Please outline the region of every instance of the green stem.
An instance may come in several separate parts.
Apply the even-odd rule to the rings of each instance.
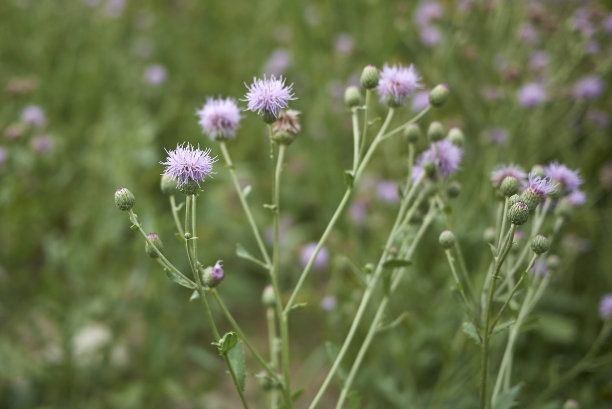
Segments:
[[[358,120],[358,108],[352,108],[352,116],[353,138],[353,163],[352,170],[354,175],[357,168],[359,160],[360,149],[360,145],[359,138],[360,136]]]
[[[418,121],[432,109],[432,105],[430,105],[424,109],[419,113],[408,121],[401,125],[395,128],[391,131],[386,134],[382,137],[383,140],[388,138],[397,133],[401,131],[407,126],[412,124]]]
[[[184,238],[184,231],[182,227],[181,226],[180,220],[178,216],[178,212],[179,208],[176,205],[175,196],[170,194],[170,198],[169,198],[171,206],[172,213],[175,224],[180,235]]]
[[[369,107],[369,103],[371,96],[371,90],[367,89],[366,88],[365,95],[364,114],[363,119],[363,123],[359,152],[360,157],[365,147],[367,132],[368,126],[369,128],[368,119]]]
[[[271,263],[270,258],[266,249],[258,228],[254,219],[247,201],[239,182],[228,150],[227,149],[225,142],[221,141],[220,146],[225,162],[229,170],[232,181],[239,199],[252,231],[254,237],[260,250],[262,256],[267,265]]]
[[[503,205],[503,210],[501,222],[501,228],[496,242],[496,246],[499,246],[501,243],[503,232],[505,232],[508,207],[508,198],[505,198]]]
[[[468,311],[468,315],[474,320],[474,308],[472,304],[466,295],[464,289],[464,287],[460,279],[456,270],[454,258],[452,256],[450,249],[446,249],[445,252],[453,277],[455,280],[456,286],[459,290],[459,291]]]
[[[278,338],[276,326],[275,313],[274,308],[269,308],[269,306],[266,310],[266,316],[268,332],[269,349],[270,357],[270,366],[276,371],[278,367]],[[272,388],[269,393],[270,401],[270,409],[276,409],[278,405],[278,394],[276,388]],[[287,397],[290,399],[292,397]]]

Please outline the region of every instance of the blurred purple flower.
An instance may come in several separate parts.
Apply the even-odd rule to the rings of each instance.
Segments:
[[[165,162],[159,162],[167,167],[161,175],[167,175],[177,182],[178,187],[184,185],[190,182],[194,182],[200,187],[200,182],[204,181],[206,176],[213,174],[213,163],[216,162],[216,157],[210,157],[210,149],[202,150],[194,147],[188,143],[178,144],[175,150],[170,151],[166,150],[168,156]]]
[[[326,269],[328,264],[329,258],[329,254],[327,248],[323,246],[318,253],[314,260],[312,267],[315,270],[322,270]],[[305,245],[302,249],[300,253],[300,260],[302,268],[305,268],[314,253],[318,243],[312,242]]]
[[[29,105],[24,108],[21,113],[21,121],[31,126],[36,127],[44,127],[46,120],[44,112],[39,106],[35,105]]]
[[[388,203],[399,203],[400,199],[398,192],[398,186],[396,182],[389,180],[382,180],[378,182],[376,189],[377,197],[381,200]]]
[[[444,13],[444,9],[440,3],[434,0],[426,0],[421,3],[417,8],[414,15],[414,20],[417,25],[421,26],[426,26],[430,25],[433,21],[437,20],[443,17]]]
[[[569,194],[564,197],[563,200],[565,200],[574,206],[579,206],[583,205],[586,201],[586,194],[580,190],[576,189]]]
[[[581,7],[576,10],[573,17],[573,21],[572,21],[574,29],[582,33],[585,37],[589,38],[595,34],[596,29],[591,20],[590,11],[585,7]]]
[[[112,18],[118,18],[122,15],[125,8],[126,2],[125,0],[107,0],[105,7],[105,13],[107,17]]]
[[[547,263],[544,257],[538,257],[530,271],[531,275],[538,275],[542,277],[544,277],[548,274],[548,270]]]
[[[286,80],[281,76],[277,79],[275,75],[271,75],[269,80],[264,73],[263,81],[262,79],[253,78],[253,83],[247,87],[248,91],[244,100],[248,102],[247,109],[260,115],[271,115],[276,118],[280,111],[288,107],[288,102],[295,99],[292,90],[293,84],[285,85]]]
[[[530,172],[528,176],[528,182],[527,186],[523,191],[528,191],[538,196],[542,200],[549,194],[556,190],[557,185],[551,181],[549,177],[541,177],[532,172]]]
[[[495,170],[491,172],[491,176],[490,178],[494,188],[499,188],[506,177],[513,177],[519,182],[519,186],[524,187],[526,183],[527,174],[520,166],[512,164],[507,165],[501,165]]]
[[[379,83],[377,89],[380,96],[380,101],[384,103],[390,101],[398,105],[402,105],[405,99],[413,95],[416,90],[423,87],[420,82],[421,78],[416,71],[412,63],[408,68],[400,65],[389,66],[385,63],[381,71]]]
[[[368,206],[366,201],[362,199],[358,199],[352,203],[349,209],[349,214],[351,219],[358,225],[364,225],[366,220],[367,220],[367,216]]]
[[[322,299],[320,304],[322,309],[326,311],[330,311],[336,308],[337,302],[336,298],[333,296],[327,296]]]
[[[488,133],[488,138],[491,142],[495,144],[500,145],[506,142],[508,134],[506,130],[502,128],[492,128]]]
[[[162,84],[166,80],[167,76],[167,71],[165,67],[159,64],[155,64],[147,67],[145,69],[143,77],[145,81],[149,84],[154,86]]]
[[[594,40],[592,40],[587,42],[585,46],[585,50],[586,54],[593,55],[598,54],[600,51],[600,47],[598,42]]]
[[[201,109],[196,111],[196,115],[200,118],[198,122],[204,133],[208,134],[211,140],[233,138],[241,117],[240,112],[235,100],[232,98],[209,98]]]
[[[535,83],[528,83],[521,88],[518,92],[518,100],[520,104],[527,108],[534,108],[538,106],[543,103],[546,99],[546,92],[541,84]]]
[[[49,135],[45,134],[46,135],[41,135],[34,137],[31,141],[31,146],[34,151],[40,154],[46,153],[52,150],[53,146],[53,141]]]
[[[437,27],[428,25],[426,26],[419,26],[419,34],[421,42],[426,46],[433,47],[437,45],[441,42],[442,38],[442,33]]]
[[[612,13],[611,13],[604,19],[603,26],[604,30],[610,35],[612,35]]]
[[[519,41],[524,44],[533,44],[539,41],[539,34],[535,27],[528,23],[524,23],[519,27],[518,34]]]
[[[535,51],[530,55],[529,62],[529,66],[531,70],[538,72],[544,69],[548,65],[549,61],[549,57],[547,51]]]
[[[552,182],[557,183],[562,186],[566,192],[571,192],[577,189],[582,184],[582,180],[580,176],[578,171],[571,170],[566,166],[554,160],[545,167],[545,174]]]
[[[599,313],[600,317],[604,320],[606,320],[612,317],[612,294],[607,294],[602,297],[602,298],[599,304]]]
[[[589,76],[585,77],[575,84],[573,90],[573,96],[575,99],[586,100],[591,100],[595,99],[601,95],[605,89],[605,85],[602,79],[598,76],[594,75]]]
[[[501,95],[501,93],[498,87],[490,86],[484,86],[481,90],[481,94],[484,99],[488,101],[494,101],[500,99]]]
[[[431,143],[429,149],[421,153],[417,159],[416,164],[413,169],[412,176],[413,181],[418,179],[422,175],[423,171],[422,165],[426,162],[432,162],[437,164],[442,178],[447,177],[459,169],[459,165],[463,154],[463,151],[448,140],[444,139],[436,143],[437,149],[437,154],[433,143]]]
[[[264,67],[264,72],[270,73],[272,75],[280,75],[284,74],[287,69],[291,66],[292,62],[292,57],[290,52],[285,49],[280,48],[274,51],[270,56]]]
[[[354,41],[352,37],[348,34],[344,33],[339,33],[336,37],[334,42],[335,50],[341,54],[347,55],[351,54],[354,48]]]
[[[421,91],[414,94],[411,104],[411,110],[416,113],[420,112],[429,106],[429,91]]]

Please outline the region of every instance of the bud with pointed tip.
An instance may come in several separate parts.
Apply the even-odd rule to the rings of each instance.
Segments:
[[[116,206],[122,211],[126,211],[131,210],[135,203],[135,198],[133,194],[126,188],[119,188],[115,193],[114,197]]]
[[[508,218],[511,223],[518,226],[524,224],[528,220],[529,216],[529,208],[524,202],[518,202],[510,207],[508,214]]]
[[[434,107],[440,107],[444,105],[447,100],[450,91],[449,87],[445,84],[439,84],[431,90],[429,96],[429,100],[430,104]]]
[[[207,287],[212,288],[216,287],[224,278],[224,271],[222,267],[222,260],[217,260],[216,264],[212,267],[207,268],[204,272],[203,279],[204,279],[204,283]]]
[[[367,65],[363,70],[360,78],[361,86],[366,89],[372,89],[377,88],[380,76],[379,72],[377,68],[371,65]]]

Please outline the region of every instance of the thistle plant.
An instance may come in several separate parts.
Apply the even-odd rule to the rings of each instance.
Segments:
[[[245,394],[246,370],[243,347],[247,348],[259,366],[257,375],[270,408],[292,408],[299,394],[291,372],[291,340],[289,331],[292,311],[302,306],[301,295],[312,271],[328,259],[327,241],[352,200],[371,162],[384,142],[392,138],[404,140],[407,146],[405,171],[397,188],[398,202],[391,227],[375,263],[358,271],[364,285],[348,330],[308,408],[322,407],[322,400],[345,364],[349,369],[342,377],[335,407],[341,409],[345,406],[369,350],[378,335],[397,326],[399,321],[386,323],[388,307],[402,281],[411,271],[412,261],[428,230],[443,226],[439,239],[464,309],[464,330],[480,347],[480,407],[484,409],[515,396],[518,390],[512,387],[513,352],[520,329],[561,266],[554,266],[554,251],[568,213],[557,210],[578,205],[581,180],[577,173],[555,162],[528,174],[516,165],[500,167],[490,175],[500,203],[490,244],[491,254],[489,268],[480,275],[468,268],[462,252],[461,233],[453,230],[452,201],[460,192],[460,185],[453,179],[462,166],[464,135],[460,128],[446,129],[442,123],[432,120],[427,129],[427,148],[417,153],[423,137],[419,123],[431,110],[443,107],[450,93],[449,87],[441,83],[429,92],[429,105],[408,120],[403,111],[407,99],[424,85],[414,66],[384,65],[381,71],[370,65],[362,71],[360,88],[348,87],[344,99],[352,122],[352,166],[344,172],[346,187],[330,219],[316,241],[310,243],[294,265],[302,265],[302,271],[289,288],[281,287],[281,282],[288,282],[287,267],[280,256],[280,217],[285,211],[281,198],[283,173],[292,144],[300,132],[299,112],[289,108],[295,97],[293,87],[285,78],[265,75],[247,85],[246,110],[258,114],[267,130],[273,167],[270,202],[262,205],[269,210],[273,228],[272,245],[266,245],[245,189],[237,176],[229,144],[240,143],[239,124],[244,118],[235,98],[209,97],[197,114],[203,133],[207,134],[214,146],[202,149],[184,141],[168,152],[161,178],[161,191],[168,196],[170,212],[180,241],[184,248],[190,271],[181,271],[171,259],[158,234],[147,231],[134,211],[136,199],[128,189],[122,188],[115,193],[116,207],[128,213],[133,229],[139,231],[145,242],[146,253],[159,264],[171,280],[189,290],[189,299],[201,302],[213,337],[211,341],[221,355],[244,408],[252,407]],[[269,282],[261,295],[268,338],[268,352],[259,351],[223,301],[223,281],[239,279],[231,261],[198,251],[198,195],[204,194],[213,174],[226,170],[229,174],[257,248],[254,253],[239,245],[236,255],[266,273]],[[505,330],[509,334],[494,386],[490,383],[491,337]],[[222,335],[212,312],[213,301],[233,330]],[[386,113],[383,118],[377,118],[372,100],[375,91]],[[515,236],[520,232],[529,237],[520,249],[515,247]],[[335,298],[325,297],[325,309],[335,308]],[[601,313],[609,318],[609,304],[606,300]],[[211,155],[212,149],[220,151],[220,160]],[[507,320],[509,311],[517,313],[516,319]],[[359,340],[358,329],[365,329],[365,337]],[[226,165],[221,171],[218,166],[221,161]],[[542,273],[545,264],[549,273]]]

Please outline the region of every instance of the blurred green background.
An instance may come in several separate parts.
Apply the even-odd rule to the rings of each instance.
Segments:
[[[350,167],[352,156],[350,118],[341,100],[346,85],[355,84],[365,64],[414,63],[428,88],[444,81],[453,90],[448,104],[424,118],[463,128],[466,136],[465,157],[457,179],[464,186],[451,215],[475,278],[481,275],[490,252],[481,235],[493,222],[497,205],[488,174],[499,163],[517,162],[526,168],[555,159],[581,170],[588,202],[577,210],[556,250],[564,266],[536,311],[539,325],[519,340],[515,378],[524,382],[520,402],[527,402],[557,373],[561,373],[586,353],[601,325],[596,306],[602,294],[612,291],[611,227],[612,152],[609,119],[611,108],[612,22],[606,2],[554,1],[439,1],[437,12],[426,14],[432,2],[365,0],[306,1],[88,0],[61,1],[5,0],[0,5],[0,303],[0,408],[231,408],[238,403],[199,306],[188,302],[189,293],[171,283],[144,253],[142,241],[113,203],[113,190],[124,185],[136,195],[136,210],[147,230],[160,233],[171,259],[186,269],[181,243],[174,239],[169,206],[158,187],[165,151],[184,141],[220,151],[200,130],[194,113],[210,95],[243,98],[246,83],[265,72],[285,75],[293,85],[297,99],[291,106],[301,112],[302,133],[289,150],[281,200],[285,214],[281,286],[288,292],[298,276],[300,247],[318,238],[344,191],[343,170]],[[450,275],[436,240],[442,224],[432,227],[416,258],[414,267],[391,311],[393,317],[407,311],[409,317],[401,326],[377,339],[355,384],[362,408],[467,408],[476,406],[478,364],[477,349],[460,330],[462,314],[450,292]],[[376,261],[397,205],[380,200],[376,190],[381,180],[401,181],[405,176],[407,147],[400,137],[387,142],[374,160],[355,198],[368,213],[364,222],[345,215],[327,245],[331,257],[326,269],[313,273],[301,298],[309,305],[292,316],[292,369],[297,387],[306,389],[296,407],[305,407],[330,365],[322,341],[342,342],[362,291],[346,263],[347,258],[359,266]],[[254,342],[266,351],[265,324],[260,298],[267,276],[234,255],[236,243],[256,249],[225,168],[217,164],[215,178],[207,182],[198,204],[200,246],[205,263],[223,259],[227,278],[219,290]],[[230,146],[242,185],[254,185],[249,200],[264,232],[271,225],[269,214],[262,206],[271,196],[271,168],[266,133],[260,119],[248,112]],[[612,408],[612,372],[608,361],[582,376],[558,394],[556,403],[572,397],[591,408]],[[517,101],[518,89],[532,81],[544,85],[547,100],[531,110]],[[575,83],[594,74],[605,84],[601,92],[589,98],[576,98]],[[247,396],[265,408],[254,374],[256,365],[248,365]],[[338,307],[327,312],[318,305],[326,295],[335,295]],[[412,117],[410,101],[399,113],[397,121]],[[546,52],[538,65],[533,52]],[[501,351],[501,338],[493,347]]]

